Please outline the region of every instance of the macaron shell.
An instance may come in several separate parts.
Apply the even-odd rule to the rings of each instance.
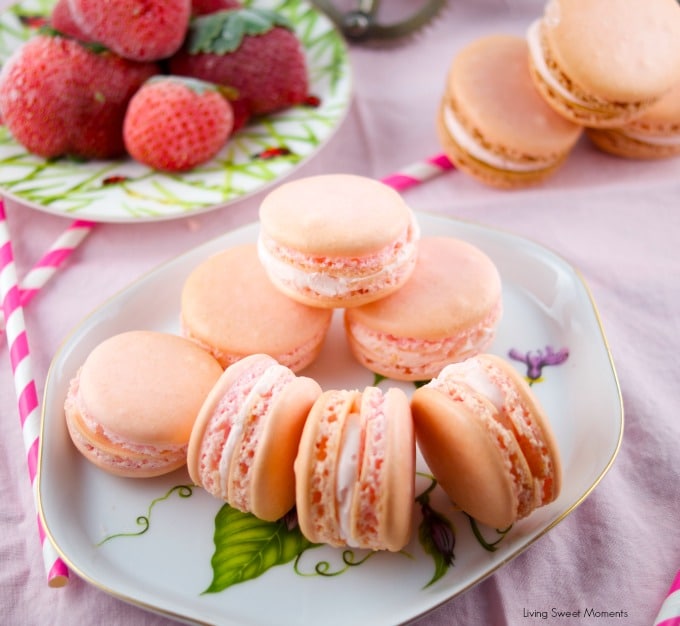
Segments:
[[[673,157],[680,154],[680,82],[639,117],[622,127],[607,129],[590,128],[586,129],[587,137],[601,150],[620,157],[638,159],[657,159]]]
[[[552,168],[571,149],[579,137],[581,129],[558,114],[547,104],[536,89],[530,75],[528,64],[529,53],[527,43],[523,38],[507,35],[491,35],[477,40],[465,47],[455,58],[450,68],[444,106],[451,106],[466,129],[479,139],[485,147],[504,156],[513,161],[543,164],[545,168]]]
[[[181,299],[181,315],[185,335],[212,352],[224,367],[245,356],[256,353],[267,353],[295,371],[299,371],[310,364],[318,355],[330,323],[332,311],[306,306],[286,296],[272,284],[259,260],[255,243],[230,248],[211,257],[195,268],[184,283]]]
[[[357,537],[364,537],[362,541],[367,545],[373,544],[374,549],[386,549],[392,551],[399,551],[409,542],[412,531],[412,511],[415,494],[415,436],[409,401],[403,391],[397,388],[390,388],[384,394],[384,411],[387,416],[386,424],[387,432],[383,450],[377,450],[376,457],[382,477],[374,514],[377,518],[378,526],[375,533],[370,532],[366,534],[361,517],[357,514],[360,509],[355,509],[353,525]],[[372,480],[369,460],[365,458],[362,464],[362,472],[359,477],[360,489],[354,492],[356,496],[368,492],[367,487]],[[370,425],[365,440],[371,441]],[[361,504],[358,496],[355,500],[357,507]]]
[[[528,467],[515,449],[512,456],[518,462],[513,464],[499,446],[497,441],[478,416],[456,406],[441,392],[423,386],[414,393],[411,403],[418,445],[431,471],[451,500],[464,511],[480,522],[497,529],[506,528],[517,520],[518,496],[513,472],[523,485],[531,484],[531,475]]]
[[[375,252],[389,245],[407,229],[411,220],[411,211],[397,192],[381,182],[361,176],[346,174],[331,174],[309,177],[289,182],[277,187],[263,199],[259,211],[261,228],[269,236],[285,246],[304,253],[328,256],[361,256]]]
[[[307,377],[298,377],[288,386],[276,400],[270,414],[266,416],[267,424],[260,437],[256,456],[253,461],[250,491],[251,510],[254,515],[265,520],[278,520],[295,505],[295,484],[294,463],[298,450],[303,428],[311,407],[322,391],[317,382]]]
[[[151,450],[146,454],[130,450],[123,446],[115,444],[102,435],[88,428],[72,404],[66,408],[66,422],[68,431],[72,441],[81,454],[98,467],[107,472],[118,476],[134,478],[148,478],[168,473],[183,466],[186,461],[186,455],[178,450],[170,451],[159,448]]]
[[[544,21],[546,38],[554,61],[561,70],[585,92],[611,102],[633,102],[657,99],[680,79],[680,7],[675,0],[647,0],[643,2],[632,2],[628,0],[552,0],[547,4]]]
[[[500,275],[493,261],[479,248],[463,240],[451,237],[429,237],[421,239],[415,272],[402,289],[387,297],[360,307],[354,307],[346,311],[347,320],[399,337],[413,337],[434,340],[445,338],[480,322],[496,307],[502,295]]]
[[[336,520],[336,499],[335,488],[337,473],[337,456],[341,447],[344,425],[350,412],[360,398],[360,392],[356,390],[327,390],[317,399],[310,412],[305,423],[294,468],[296,480],[296,501],[299,526],[305,537],[315,543],[326,543],[337,547],[346,545],[339,532]]]
[[[184,444],[188,441],[195,418],[204,399],[221,374],[222,369],[214,358],[191,342],[178,336],[148,331],[130,331],[110,338],[98,345],[85,360],[80,375],[80,392],[90,418],[99,423],[105,430],[133,443],[160,446],[167,444]]]
[[[502,288],[500,275],[494,263],[483,251],[469,243],[453,237],[426,237],[420,241],[418,257],[412,276],[402,289],[383,299],[345,311],[344,317],[347,341],[354,356],[363,366],[372,371],[397,380],[425,380],[436,376],[446,364],[463,359],[487,349],[494,339],[495,331],[502,314]]]
[[[627,125],[626,129],[648,133],[652,136],[666,136],[667,134],[680,135],[680,79],[673,88],[667,92],[656,102],[640,116]]]

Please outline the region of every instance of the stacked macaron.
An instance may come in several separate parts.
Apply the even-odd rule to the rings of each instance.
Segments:
[[[260,258],[269,277],[276,287],[293,299],[308,305],[327,308],[356,306],[382,298],[403,286],[412,273],[416,261],[419,229],[413,213],[397,192],[383,183],[361,176],[334,174],[309,177],[281,185],[265,197],[260,208],[260,234],[258,245]]]
[[[588,135],[599,148],[619,156],[634,158],[662,158],[680,153],[680,4],[675,0],[651,0],[641,3],[630,0],[551,0],[547,5],[543,16],[530,27],[528,35],[531,74],[538,89],[550,105],[563,116],[586,127]]]
[[[437,129],[444,152],[458,168],[484,183],[499,188],[509,189],[527,186],[544,180],[559,168],[581,135],[582,127],[562,117],[545,102],[533,85],[527,64],[528,48],[523,38],[506,35],[494,35],[475,41],[460,52],[451,65],[437,121]]]
[[[261,205],[258,249],[261,262],[273,285],[284,294],[303,305],[320,309],[343,308],[348,344],[357,361],[375,373],[398,380],[427,380],[437,375],[445,365],[484,351],[491,345],[502,314],[501,280],[497,268],[488,256],[475,246],[451,237],[420,237],[416,219],[399,194],[386,185],[360,176],[344,175],[325,175],[301,179],[282,185],[267,195]]]
[[[637,158],[660,158],[680,154],[680,5],[674,0],[652,0],[642,3],[631,0],[549,0],[542,17],[531,24],[525,38],[502,35],[487,36],[464,47],[452,62],[437,120],[438,135],[445,154],[458,168],[484,183],[499,188],[518,188],[541,182],[554,173],[568,157],[584,130],[596,146],[618,156]]]

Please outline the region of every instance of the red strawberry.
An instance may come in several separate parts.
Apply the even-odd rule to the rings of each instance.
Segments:
[[[72,18],[79,28],[92,40],[100,43],[125,58],[140,61],[154,61],[169,57],[180,48],[187,32],[191,8],[191,0],[119,0],[104,2],[100,0],[68,0]]]
[[[192,15],[195,16],[210,14],[221,10],[242,8],[242,3],[238,0],[192,0]]]
[[[173,74],[192,76],[215,83],[232,87],[238,91],[238,97],[233,106],[244,106],[251,115],[262,115],[283,109],[303,102],[307,95],[308,81],[305,55],[300,42],[286,20],[280,14],[263,9],[246,8],[219,12],[195,18],[192,22],[185,44],[179,52],[170,59],[169,66]]]
[[[15,51],[0,72],[0,108],[7,127],[17,141],[35,154],[48,158],[71,155],[87,158],[110,158],[124,153],[122,126],[128,102],[134,93],[147,79],[158,71],[157,65],[152,63],[138,63],[123,59],[108,51],[96,52],[74,40],[58,36],[38,35],[25,43]]]
[[[72,17],[69,4],[69,0],[58,0],[53,9],[50,19],[50,23],[52,28],[63,34],[77,39],[83,42],[90,42],[91,38],[85,33],[81,29]]]
[[[231,134],[233,126],[233,116],[231,105],[221,93],[218,86],[198,80],[173,76],[158,76],[147,82],[135,95],[130,102],[124,124],[124,139],[129,154],[135,159],[155,169],[167,171],[185,171],[209,160],[216,155],[226,142]]]

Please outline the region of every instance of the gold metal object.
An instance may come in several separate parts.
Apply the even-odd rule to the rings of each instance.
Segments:
[[[344,12],[338,9],[332,0],[312,0],[313,4],[326,13],[348,40],[355,43],[390,43],[416,32],[429,23],[445,6],[447,0],[425,0],[421,7],[405,19],[390,23],[384,23],[379,20],[378,15],[381,0],[357,0],[357,5],[355,9]]]

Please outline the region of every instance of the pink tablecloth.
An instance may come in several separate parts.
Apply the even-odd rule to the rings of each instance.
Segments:
[[[650,626],[680,563],[680,393],[680,159],[646,163],[620,160],[597,152],[584,139],[562,170],[543,186],[525,191],[501,192],[485,188],[460,173],[451,173],[404,193],[414,209],[473,220],[526,236],[558,252],[580,270],[594,293],[621,383],[627,423],[622,448],[611,471],[576,511],[516,559],[479,584],[420,619],[417,624],[459,626],[545,623],[539,612],[591,608],[620,615],[547,621],[553,623]],[[331,172],[351,172],[378,178],[439,151],[433,122],[449,61],[458,48],[480,35],[501,32],[522,34],[539,9],[536,2],[453,2],[443,18],[404,46],[390,51],[351,48],[356,98],[341,130],[319,154],[294,173],[295,177]],[[261,194],[223,209],[183,220],[141,225],[100,225],[59,275],[28,306],[26,314],[40,392],[54,351],[83,316],[148,269],[231,228],[255,220]],[[122,602],[73,576],[65,589],[49,589],[45,583],[6,347],[0,349],[0,476],[0,590],[2,623],[19,625],[70,624],[170,624],[168,620]],[[62,218],[22,208],[8,202],[8,219],[14,235],[18,270],[22,275],[68,223]]]

